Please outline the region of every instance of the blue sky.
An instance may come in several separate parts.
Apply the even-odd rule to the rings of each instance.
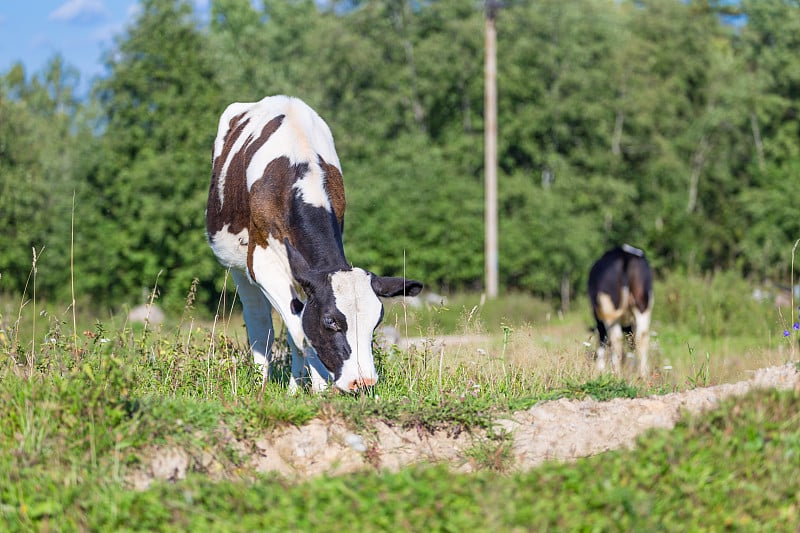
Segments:
[[[67,64],[77,68],[81,75],[80,92],[86,91],[93,77],[104,74],[104,68],[101,61],[102,53],[110,49],[114,35],[120,34],[130,22],[134,20],[138,4],[137,0],[0,0],[0,73],[5,73],[17,62],[22,62],[28,77],[44,68],[50,58],[60,52]],[[196,7],[207,9],[209,0],[195,0]]]

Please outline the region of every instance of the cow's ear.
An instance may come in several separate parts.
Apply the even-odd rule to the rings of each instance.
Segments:
[[[381,297],[394,297],[403,295],[411,297],[418,295],[424,285],[421,282],[400,277],[381,277],[373,275],[371,281],[372,288],[376,294]]]
[[[315,271],[312,270],[303,256],[295,247],[290,244],[288,238],[285,241],[285,246],[287,251],[287,255],[291,271],[293,276],[302,287],[307,294],[313,292],[317,276]]]

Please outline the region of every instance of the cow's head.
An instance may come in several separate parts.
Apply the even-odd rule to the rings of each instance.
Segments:
[[[416,296],[422,288],[422,282],[396,277],[380,277],[359,268],[324,272],[311,269],[305,258],[287,240],[285,244],[293,276],[302,287],[307,297],[304,303],[297,299],[292,300],[292,311],[301,315],[303,329],[308,341],[315,350],[321,362],[333,376],[334,385],[341,390],[352,391],[375,384],[378,379],[372,351],[372,337],[383,316],[383,305],[378,297]]]

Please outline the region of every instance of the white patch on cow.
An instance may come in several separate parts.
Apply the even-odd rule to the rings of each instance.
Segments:
[[[210,235],[210,245],[213,252],[221,264],[227,268],[232,268],[242,270],[246,270],[247,245],[249,233],[246,228],[236,234],[228,232],[229,224],[225,224],[221,230],[213,235]]]
[[[597,296],[597,306],[596,311],[599,318],[608,324],[618,321],[624,317],[629,311],[629,303],[630,291],[628,287],[623,287],[619,306],[614,305],[612,298],[607,293],[599,292]]]
[[[279,115],[284,115],[283,123],[252,157],[246,170],[248,191],[254,182],[261,178],[264,170],[271,161],[286,156],[292,164],[308,163],[309,171],[296,185],[306,203],[331,211],[330,201],[325,191],[323,174],[318,162],[318,156],[322,156],[326,162],[335,166],[342,172],[330,128],[317,113],[300,99],[280,95],[267,97],[256,103],[233,103],[227,107],[220,120],[214,146],[215,159],[222,153],[225,136],[228,132],[230,120],[235,116],[243,114],[242,121],[248,121],[229,153],[221,168],[218,184],[220,201],[224,204],[224,185],[229,167],[234,156],[260,137],[263,126]]]
[[[315,162],[310,164],[309,171],[295,184],[294,188],[300,192],[301,197],[305,203],[318,207],[325,208],[329,213],[332,209],[329,198],[324,188],[322,168]]]
[[[358,267],[352,270],[336,272],[330,277],[336,308],[345,315],[348,326],[346,337],[351,349],[350,358],[344,361],[341,376],[335,385],[341,389],[348,390],[350,384],[355,381],[366,380],[372,383],[376,382],[378,378],[375,368],[372,350],[373,331],[379,320],[382,306],[372,287],[370,274]]]
[[[284,245],[270,236],[267,248],[256,246],[253,252],[252,266],[254,282],[258,284],[273,307],[278,311],[284,322],[290,335],[298,347],[304,346],[306,339],[302,327],[300,316],[291,311],[292,290],[294,279],[291,273],[286,252]]]

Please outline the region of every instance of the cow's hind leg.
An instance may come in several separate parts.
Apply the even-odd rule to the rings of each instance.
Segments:
[[[243,313],[248,335],[248,341],[256,368],[265,380],[268,378],[271,355],[271,348],[274,338],[274,331],[271,313],[272,307],[260,288],[251,282],[244,272],[236,270],[230,270],[236,284],[239,298],[243,305]]]
[[[635,343],[636,351],[639,364],[639,375],[644,378],[648,373],[649,329],[652,310],[648,309],[643,312],[636,310],[634,312],[636,322]]]
[[[612,371],[616,374],[621,374],[622,370],[622,362],[624,334],[621,325],[618,323],[614,323],[609,329],[609,336],[611,352],[611,361]]]

